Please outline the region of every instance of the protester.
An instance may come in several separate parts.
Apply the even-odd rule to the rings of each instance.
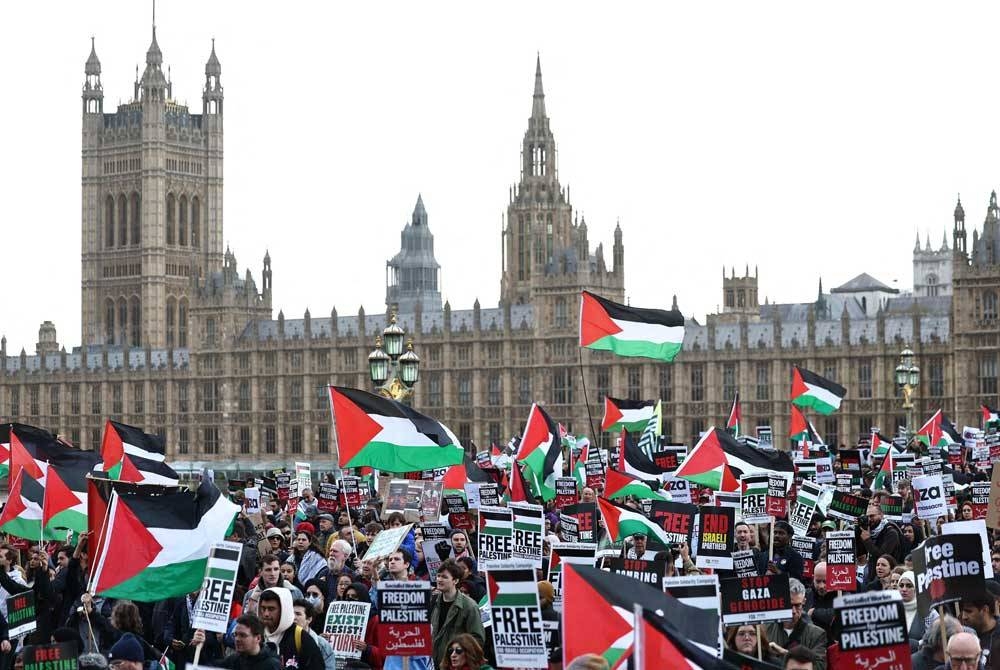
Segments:
[[[917,604],[914,572],[906,571],[900,576],[898,587],[904,606],[905,620],[909,638],[914,641],[920,641],[927,629],[939,616],[937,611],[932,608],[928,617],[920,617],[917,611]]]
[[[365,639],[358,638],[353,641],[354,647],[362,652],[361,660],[375,668],[382,668],[385,660],[384,654],[379,641],[379,618],[374,603],[369,610],[368,621],[365,633]],[[345,593],[345,599],[350,601],[365,602],[371,602],[372,598],[366,586],[358,581],[350,584]]]
[[[282,667],[295,667],[301,670],[324,670],[325,666],[321,651],[308,632],[294,623],[293,598],[290,590],[280,587],[266,588],[261,595],[258,607],[260,619],[264,625],[266,642],[275,644]]]
[[[769,622],[765,626],[772,653],[783,658],[792,647],[801,646],[811,652],[815,658],[814,662],[816,670],[824,670],[826,666],[826,635],[822,629],[806,621],[802,616],[805,599],[805,586],[797,579],[791,577],[789,581],[792,615],[792,619],[782,622]]]
[[[747,656],[753,657],[768,663],[781,664],[781,659],[772,652],[765,628],[762,626],[750,624],[744,624],[737,626],[731,626],[726,629],[725,639],[727,648]]]
[[[193,662],[196,648],[196,644],[193,640],[195,631],[191,624],[193,614],[200,591],[194,591],[178,602],[171,617],[168,621],[163,634],[169,645],[168,656],[179,668],[185,664]],[[215,634],[209,634],[206,638],[200,654],[200,662],[210,666],[217,659],[222,657],[222,647]]]
[[[258,608],[260,595],[266,589],[278,586],[288,589],[293,598],[303,597],[301,591],[290,583],[282,579],[280,567],[281,563],[278,557],[272,554],[268,554],[260,557],[260,568],[255,587],[248,590],[243,603],[244,609],[248,609],[248,605],[251,600],[256,601]]]
[[[782,666],[783,670],[818,670],[825,667],[825,660],[820,660],[812,651],[800,646],[789,650],[785,656],[784,662]]]
[[[316,614],[309,602],[303,598],[293,600],[294,623],[308,633],[319,648],[324,662],[325,670],[336,670],[337,665],[335,653],[329,642],[312,629],[312,624]]]
[[[464,556],[471,556],[471,544],[468,536],[465,531],[459,530],[453,530],[450,538],[452,547],[452,558],[458,558]]]
[[[774,521],[773,537],[774,541],[771,553],[771,558],[768,564],[768,572],[774,573],[783,572],[787,573],[790,577],[798,580],[802,579],[804,564],[803,558],[790,544],[791,538],[794,534],[794,530],[788,522],[783,520]]]
[[[983,594],[971,599],[963,599],[960,604],[960,612],[962,624],[973,629],[978,637],[979,644],[986,661],[986,667],[1000,669],[1000,629],[995,611],[995,597],[987,590]]]
[[[827,591],[827,583],[828,565],[824,560],[814,565],[813,576],[813,585],[807,592],[805,606],[806,614],[810,622],[823,629],[829,639],[834,617],[833,603],[837,593]]]
[[[960,622],[950,615],[946,615],[942,618],[939,618],[928,627],[921,641],[919,651],[912,658],[912,670],[935,670],[946,662],[945,650],[942,644],[941,626],[945,625],[945,634],[950,638],[962,632],[963,628]]]
[[[318,633],[322,633],[323,623],[323,615],[327,610],[325,598],[325,583],[319,579],[313,579],[305,585],[304,596],[305,599],[317,614],[313,621],[311,628]]]
[[[895,523],[885,518],[879,505],[868,505],[867,512],[866,527],[858,527],[859,538],[869,556],[875,556],[890,555],[898,564],[905,555],[902,533]]]
[[[108,655],[108,659],[111,665],[118,670],[143,670],[144,655],[142,646],[138,639],[131,633],[125,633],[111,648]]]
[[[293,551],[285,563],[293,563],[299,582],[304,583],[318,576],[328,569],[327,563],[314,540],[312,523],[300,522],[294,536]]]
[[[439,670],[493,670],[492,666],[485,662],[481,645],[474,636],[467,634],[459,634],[452,638],[447,645],[444,656],[442,656],[438,664]]]
[[[547,631],[546,636],[550,664],[561,662],[562,652],[561,616],[553,607],[555,595],[553,584],[548,581],[539,581],[538,585],[539,601],[543,627]]]
[[[432,601],[431,622],[433,645],[433,658],[443,659],[447,641],[462,633],[471,634],[481,646],[486,638],[477,603],[467,596],[459,592],[457,588],[463,573],[463,568],[450,559],[443,562],[438,568],[436,581],[438,593]]]
[[[980,640],[970,633],[961,632],[949,638],[947,643],[946,654],[948,661],[947,667],[953,670],[975,669],[980,667],[980,660],[985,651],[980,648]],[[987,658],[987,667],[994,667],[989,664]]]
[[[216,667],[232,670],[280,670],[281,665],[276,654],[264,644],[265,638],[265,628],[260,619],[254,615],[243,615],[236,619],[234,635],[236,653],[216,662]],[[205,632],[198,630],[196,634],[196,640],[200,642],[205,638]]]
[[[896,561],[891,555],[885,554],[878,557],[875,563],[874,571],[867,583],[863,585],[861,590],[868,591],[888,590],[891,587],[890,582],[892,571],[896,566]]]

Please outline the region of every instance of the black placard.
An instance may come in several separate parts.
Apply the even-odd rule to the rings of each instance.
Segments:
[[[790,600],[789,577],[787,573],[778,573],[752,577],[720,580],[720,591],[722,607],[722,623],[727,626],[748,623],[754,624],[769,621],[785,621],[791,619],[792,613]]]
[[[869,502],[868,498],[838,490],[835,490],[827,512],[828,516],[854,522],[859,516],[865,516]]]
[[[598,528],[598,514],[596,504],[592,503],[579,503],[574,505],[570,505],[563,508],[562,514],[568,516],[574,517],[577,523],[578,538],[575,540],[571,540],[564,535],[563,539],[567,541],[592,542],[596,541]]]
[[[698,507],[692,504],[679,503],[667,501],[654,500],[651,506],[650,519],[662,527],[673,543],[687,543],[690,547],[692,543],[696,518],[698,514]]]
[[[754,552],[751,548],[746,550],[738,551],[731,553],[733,564],[733,571],[738,578],[759,576],[759,572],[754,559]]]
[[[609,560],[610,572],[630,577],[644,584],[652,586],[661,592],[663,579],[666,569],[666,561],[660,560],[649,560],[618,558],[613,558]]]
[[[918,609],[921,616],[928,616],[931,608],[963,599],[980,597],[986,592],[982,564],[983,552],[981,537],[977,534],[950,534],[931,537],[913,550],[912,557],[916,584]]]
[[[732,569],[732,555],[734,544],[735,510],[727,507],[701,506],[699,510],[699,536],[697,545],[696,566],[716,569]]]

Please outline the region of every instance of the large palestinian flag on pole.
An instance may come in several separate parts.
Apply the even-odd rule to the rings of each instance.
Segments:
[[[165,463],[165,446],[162,437],[147,434],[138,428],[109,420],[106,424],[101,449],[103,471],[107,472],[110,479],[137,483],[167,485],[178,485],[179,475]]]
[[[824,378],[817,374],[797,366],[793,366],[792,375],[791,402],[797,406],[811,408],[819,414],[828,415],[839,409],[841,402],[846,395],[846,389],[835,382]]]
[[[679,311],[669,311],[658,309],[637,308],[613,302],[584,290],[581,299],[580,332],[580,347],[610,351],[622,356],[635,356],[651,358],[671,362],[682,348],[684,334],[684,318]]]
[[[42,521],[45,491],[44,486],[27,468],[22,468],[13,480],[6,504],[0,514],[0,530],[10,535],[36,542],[43,540],[65,539],[65,532],[59,534],[52,528],[43,530]],[[44,482],[44,474],[40,479]]]
[[[750,474],[782,473],[789,481],[794,475],[794,465],[788,453],[783,451],[758,449],[742,444],[725,431],[712,427],[705,433],[673,475],[719,491],[735,492],[739,490],[739,481],[741,477]]]
[[[669,546],[673,543],[663,528],[645,516],[641,512],[624,507],[602,497],[598,497],[598,506],[612,542],[637,534],[641,534],[665,546]]]
[[[638,670],[653,670],[659,668],[671,668],[695,670],[735,670],[735,666],[724,660],[720,659],[694,644],[677,630],[672,621],[652,612],[645,610],[640,606],[636,606],[634,661],[633,666]]]
[[[164,487],[113,484],[104,526],[98,532],[98,550],[91,558],[94,564],[91,587],[96,595],[149,602],[190,593],[200,588],[212,544],[223,539],[240,508],[226,499],[208,478],[204,477],[196,492],[172,491]]]
[[[929,447],[936,447],[945,446],[953,442],[959,443],[963,442],[954,427],[944,416],[942,410],[938,409],[916,433],[916,439]]]
[[[562,615],[563,647],[563,661],[565,665],[578,656],[591,653],[603,656],[612,669],[623,668],[634,649],[634,616],[633,609],[636,605],[669,621],[678,635],[704,650],[716,650],[719,639],[719,616],[717,611],[703,610],[685,605],[662,591],[630,577],[607,572],[590,566],[566,563],[562,568],[561,582],[563,598]],[[661,664],[647,669],[685,667]]]
[[[734,437],[739,437],[740,433],[740,428],[742,421],[742,415],[739,392],[738,391],[735,395],[729,416],[727,421],[726,428],[733,433]]]
[[[605,396],[604,401],[604,415],[602,420],[601,429],[610,432],[625,430],[632,432],[642,431],[653,416],[657,401],[653,400],[643,400],[621,399]]]
[[[562,446],[558,426],[539,404],[535,403],[531,407],[515,460],[525,466],[522,473],[535,495],[545,501],[555,498],[555,478],[563,476]]]
[[[62,449],[49,454],[49,460],[45,486],[45,501],[43,509],[43,523],[48,528],[61,528],[70,529],[81,533],[87,531],[87,476],[100,461],[100,455],[91,451],[81,451],[61,444]]]
[[[399,473],[418,471],[463,464],[464,451],[459,440],[444,424],[417,412],[407,405],[357,389],[330,386],[330,391],[333,420],[337,436],[341,467],[346,468],[366,465],[382,470]]]

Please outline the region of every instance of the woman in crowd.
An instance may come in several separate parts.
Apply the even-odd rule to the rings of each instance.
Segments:
[[[384,654],[379,642],[378,630],[379,626],[379,619],[376,608],[373,606],[369,609],[368,622],[363,640],[359,638],[354,640],[355,648],[362,652],[361,661],[378,670],[383,667],[385,660]],[[345,591],[345,600],[361,602],[372,602],[369,590],[365,585],[359,582],[352,582]]]
[[[324,594],[325,588],[323,584],[320,580],[314,579],[308,582],[303,589],[304,597],[310,604],[316,614],[313,618],[311,626],[315,633],[322,633],[326,615],[327,607]]]
[[[883,554],[875,561],[874,572],[869,578],[865,585],[864,591],[869,591],[888,590],[891,586],[891,577],[892,571],[896,566],[896,561],[891,555]]]
[[[323,574],[327,569],[327,562],[324,558],[319,548],[314,541],[314,528],[310,522],[300,522],[295,532],[292,553],[286,561],[294,564],[299,581],[303,583]]]
[[[906,571],[899,578],[899,591],[903,601],[906,621],[906,627],[909,639],[916,642],[920,641],[929,627],[938,617],[938,613],[932,608],[929,615],[926,619],[920,616],[917,610],[917,604],[914,572]]]
[[[494,670],[485,660],[482,649],[475,637],[464,633],[453,637],[447,646],[443,658],[439,660],[438,667],[444,670]]]
[[[781,664],[781,659],[772,655],[768,638],[764,627],[750,624],[745,624],[737,626],[731,626],[727,628],[725,640],[727,648],[738,653],[758,659],[768,663]],[[763,658],[758,657],[758,650],[763,653]]]
[[[297,580],[296,567],[294,563],[286,560],[280,567],[280,571],[283,579],[290,583],[301,591],[302,589],[302,584]]]

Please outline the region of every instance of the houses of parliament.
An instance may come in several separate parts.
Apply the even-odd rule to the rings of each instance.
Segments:
[[[326,385],[370,388],[367,359],[391,312],[413,340],[421,361],[413,406],[447,424],[464,441],[503,443],[521,431],[532,401],[541,401],[569,430],[607,444],[608,435],[592,435],[601,418],[603,396],[663,399],[664,434],[673,442],[692,444],[707,426],[725,420],[735,393],[740,391],[745,426],[771,426],[778,445],[787,444],[790,367],[799,364],[849,388],[840,412],[812,419],[827,443],[848,445],[875,426],[891,431],[906,421],[892,375],[903,347],[914,349],[923,378],[915,394],[918,418],[940,408],[958,425],[977,424],[979,403],[997,404],[1000,267],[1000,213],[995,192],[989,197],[985,221],[968,246],[962,202],[954,210],[951,240],[917,242],[913,251],[914,289],[900,292],[865,273],[825,292],[820,281],[813,303],[760,303],[757,268],[723,269],[720,310],[699,323],[689,318],[682,352],[672,365],[578,348],[579,291],[585,289],[624,303],[625,257],[623,230],[616,225],[610,252],[588,240],[588,223],[577,215],[557,171],[556,143],[546,108],[540,62],[536,66],[530,112],[520,151],[521,170],[506,207],[499,304],[456,309],[442,299],[430,217],[419,195],[397,252],[387,263],[386,309],[378,314],[330,312],[291,318],[273,310],[271,258],[264,256],[258,281],[249,269],[240,273],[234,252],[223,248],[224,101],[221,64],[212,45],[206,64],[201,114],[175,101],[154,29],[141,77],[137,77],[131,101],[105,111],[100,61],[93,46],[85,64],[82,94],[82,329],[79,346],[61,347],[52,321],[42,323],[33,354],[0,340],[0,421],[21,421],[49,428],[85,449],[99,449],[104,421],[112,418],[164,435],[170,459],[181,469],[206,462],[233,469],[311,461],[314,468],[333,467],[337,456]]]

